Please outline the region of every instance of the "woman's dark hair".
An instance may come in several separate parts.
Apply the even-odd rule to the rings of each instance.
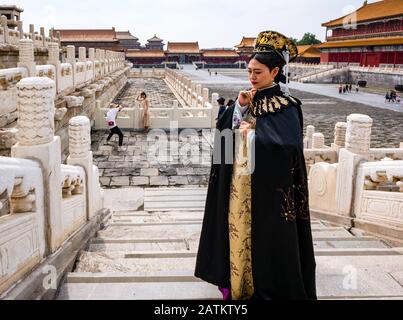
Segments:
[[[231,99],[231,100],[228,101],[227,106],[227,107],[231,107],[235,102],[235,101]]]
[[[144,92],[142,92],[140,96],[145,98],[146,99],[147,98],[147,94]]]
[[[279,68],[279,72],[274,81],[277,83],[286,83],[286,77],[283,73],[283,69],[285,65],[284,61],[277,53],[273,52],[268,52],[270,53],[256,53],[251,56],[249,60],[249,62],[254,59],[258,61],[260,63],[266,65],[269,69],[271,72],[274,68],[278,67]]]

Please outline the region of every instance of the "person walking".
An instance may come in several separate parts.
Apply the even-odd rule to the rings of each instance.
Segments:
[[[123,148],[123,142],[124,136],[121,130],[118,126],[116,120],[119,113],[123,108],[123,106],[115,104],[111,104],[111,109],[107,112],[106,119],[108,127],[109,127],[110,133],[107,139],[107,144],[116,133],[119,137],[119,146],[118,150],[122,150]]]

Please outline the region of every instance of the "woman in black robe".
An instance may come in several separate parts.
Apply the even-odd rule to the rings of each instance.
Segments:
[[[197,259],[195,275],[205,281],[218,286],[226,298],[235,300],[262,299],[266,300],[279,299],[299,300],[316,299],[315,263],[310,217],[306,167],[303,150],[303,119],[300,101],[281,90],[279,82],[287,82],[282,69],[299,54],[294,42],[276,32],[268,31],[261,33],[256,42],[255,51],[249,62],[249,79],[254,89],[241,92],[236,103],[227,110],[217,124],[214,155],[209,185],[205,214]],[[235,161],[228,161],[228,150],[234,150]],[[222,138],[230,130],[233,140]]]

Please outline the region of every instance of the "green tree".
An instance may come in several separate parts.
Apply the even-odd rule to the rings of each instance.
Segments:
[[[296,44],[300,43],[299,42],[298,39],[291,37],[289,38]]]
[[[305,33],[303,37],[299,42],[298,40],[298,45],[310,45],[319,44],[322,42],[315,37],[317,36],[313,34],[308,32],[309,33]]]

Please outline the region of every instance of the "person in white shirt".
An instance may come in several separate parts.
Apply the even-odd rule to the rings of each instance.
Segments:
[[[110,133],[107,139],[108,143],[116,133],[119,137],[119,147],[123,147],[123,140],[124,136],[121,130],[117,125],[116,120],[118,114],[123,108],[123,106],[117,105],[112,105],[112,109],[108,111],[107,116],[107,124],[110,130]]]

